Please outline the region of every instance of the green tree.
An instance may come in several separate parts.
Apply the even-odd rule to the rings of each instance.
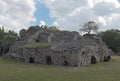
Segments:
[[[116,30],[112,29],[113,30],[108,30],[104,32],[100,32],[99,34],[106,43],[110,49],[111,48],[114,52],[118,52],[116,53],[120,52],[120,30]]]
[[[26,29],[22,29],[19,31],[19,35],[22,37],[25,35],[27,30]]]
[[[52,26],[48,28],[48,29],[56,31],[59,30],[56,26]]]
[[[81,27],[83,28],[80,28],[80,31],[87,32],[87,34],[90,34],[92,32],[97,32],[99,27],[97,23],[94,21],[90,21],[86,23]]]
[[[4,39],[3,41],[5,34],[6,36],[5,30],[4,32],[4,27],[1,27],[0,30],[0,57],[2,55],[3,47],[3,43]]]
[[[10,30],[6,32],[5,33],[4,28],[0,28],[0,56],[3,54],[7,53],[9,51],[9,47],[15,43],[16,40],[17,42],[18,38],[18,34],[13,31],[10,31]]]

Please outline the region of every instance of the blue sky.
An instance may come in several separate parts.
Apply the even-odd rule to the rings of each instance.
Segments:
[[[38,1],[36,1],[36,5],[34,6],[36,6],[35,17],[36,18],[36,22],[33,23],[33,25],[37,25],[41,22],[39,21],[45,21],[47,23],[45,24],[49,26],[52,25],[54,21],[55,22],[56,19],[55,18],[51,18],[50,15],[49,9],[43,4]]]
[[[24,28],[27,29],[32,25],[40,25],[40,21],[43,25],[44,24],[48,25],[46,26],[57,25],[59,29],[61,29],[73,31],[78,31],[82,25],[90,20],[93,20],[100,24],[100,31],[102,31],[110,29],[120,29],[120,0],[68,0],[70,1],[66,0],[0,0],[0,26],[4,26],[8,31],[8,29],[13,30],[17,32],[22,29]]]
[[[100,23],[104,25],[103,29],[101,26],[101,30],[114,29],[112,28],[119,29],[120,27],[118,27],[118,24],[120,20],[116,21],[118,22],[114,21],[112,21],[117,23],[110,24],[108,24],[112,22],[107,23],[107,20],[109,19],[105,19],[105,16],[107,17],[107,15],[112,14],[116,13],[117,11],[114,11],[114,9],[116,8],[113,8],[113,10],[113,11],[110,11],[110,6],[112,10],[112,8],[113,6],[109,4],[113,3],[113,5],[117,5],[118,1],[117,3],[118,0],[101,0],[101,3],[100,1],[99,3],[100,0],[97,0],[99,4],[102,6],[101,4],[104,4],[103,7],[102,7],[98,6],[98,10],[97,8],[93,8],[97,10],[92,10],[97,14],[93,14],[95,15],[94,17],[92,13],[91,16],[90,14],[88,18],[88,11],[86,16],[85,13],[86,14],[85,10],[83,14],[84,14],[82,17],[80,16],[76,16],[74,17],[73,15],[73,18],[76,18],[76,20],[74,19],[70,21],[69,20],[71,19],[69,19],[70,17],[64,21],[58,21],[57,20],[57,19],[61,20],[59,17],[57,18],[56,14],[54,18],[50,17],[50,13],[51,15],[50,10],[51,12],[60,13],[67,13],[65,12],[55,11],[54,11],[54,9],[48,8],[51,7],[51,5],[46,7],[45,5],[48,5],[47,0],[42,0],[44,1],[36,1],[36,9],[37,9],[35,13],[36,20],[37,21],[32,24],[35,25],[40,23],[40,21],[44,21],[46,24],[47,25],[49,26],[53,24],[53,22],[57,21],[57,22],[62,23],[62,24],[59,25],[64,27],[63,29],[73,30],[77,30],[80,28],[78,27],[77,27],[79,24],[75,25],[76,24],[75,20],[76,21],[78,22],[76,23],[82,22],[83,23],[79,23],[82,24],[86,22],[91,19],[91,20],[95,20],[99,22],[102,22]],[[59,5],[60,5],[60,6],[59,7],[63,8],[63,11],[64,11],[64,4],[63,6],[62,4],[61,6],[59,2],[57,3],[57,0],[53,0],[48,0],[49,4],[50,2],[51,1],[52,4],[53,2],[53,5]],[[65,25],[66,27],[62,26],[64,25],[64,23],[70,23],[70,25]],[[84,20],[82,21],[77,18],[80,18],[78,17],[85,19],[85,22]],[[66,4],[70,4],[65,2],[67,1],[65,0],[66,1],[62,0],[61,0],[61,4],[62,3],[62,1],[66,3]],[[73,26],[76,26],[76,27],[77,28],[73,28]],[[115,25],[116,27],[116,28],[112,26]],[[80,0],[78,0],[79,3],[79,1],[83,2]],[[80,14],[81,14],[81,12],[77,13]],[[111,27],[107,27],[109,26],[111,25]],[[76,1],[72,2],[74,3]],[[54,4],[56,2],[57,4]],[[70,7],[70,5],[67,6]],[[106,9],[103,8],[106,7]],[[116,14],[120,14],[120,13],[118,13]],[[73,21],[73,23],[70,22]],[[91,5],[90,1],[89,2]],[[74,5],[76,6],[75,3]],[[95,17],[98,16],[97,18]],[[69,26],[72,25],[71,27]],[[70,0],[72,1],[74,0],[72,0]],[[54,6],[52,6],[53,8]],[[106,15],[104,15],[105,13]],[[68,16],[67,14],[66,16]],[[79,21],[77,21],[78,19]],[[69,21],[67,22],[65,21]],[[92,0],[91,1],[92,3]],[[107,5],[109,6],[106,6]],[[55,9],[56,10],[58,9]]]

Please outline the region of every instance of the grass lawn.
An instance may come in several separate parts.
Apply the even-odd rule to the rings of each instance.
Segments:
[[[18,62],[8,61],[4,60],[0,60],[0,81],[120,81],[120,57],[116,56],[114,56],[110,62],[104,62],[87,66],[88,67],[79,68],[65,67],[50,65],[43,65],[29,64]]]

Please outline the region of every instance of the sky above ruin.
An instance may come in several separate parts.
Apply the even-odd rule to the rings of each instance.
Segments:
[[[112,29],[120,29],[120,0],[0,0],[0,26],[4,26],[6,30],[10,30],[9,29],[13,30],[17,32],[21,29],[24,28],[29,28],[29,26],[34,25],[47,25],[49,26],[53,25],[58,26],[59,29],[62,29],[74,31],[74,30],[78,31],[79,29],[84,23],[89,21],[90,20],[94,20],[98,22],[100,26],[100,30],[105,31],[103,30]]]

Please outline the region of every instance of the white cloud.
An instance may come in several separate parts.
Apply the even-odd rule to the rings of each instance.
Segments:
[[[94,20],[100,23],[101,25],[101,29],[99,30],[104,30],[112,28],[115,28],[120,29],[120,22],[119,24],[120,20],[120,4],[118,0],[68,0],[70,1],[66,0],[38,0],[42,3],[45,4],[48,9],[49,7],[50,12],[50,16],[57,19],[56,22],[58,22],[58,23],[61,28],[61,29],[74,30],[79,30],[80,26],[84,24],[86,22],[90,20]]]
[[[42,22],[41,20],[39,26],[45,26],[46,25],[45,21],[42,20]]]
[[[56,0],[51,0],[53,2]]]
[[[10,29],[18,32],[20,29],[28,27],[29,24],[30,26],[30,23],[35,21],[34,15],[35,9],[36,11],[35,4],[34,0],[0,0],[0,24],[4,26],[5,26],[6,29]]]
[[[53,22],[53,26],[54,26],[58,27],[58,25],[59,27],[58,22]]]

